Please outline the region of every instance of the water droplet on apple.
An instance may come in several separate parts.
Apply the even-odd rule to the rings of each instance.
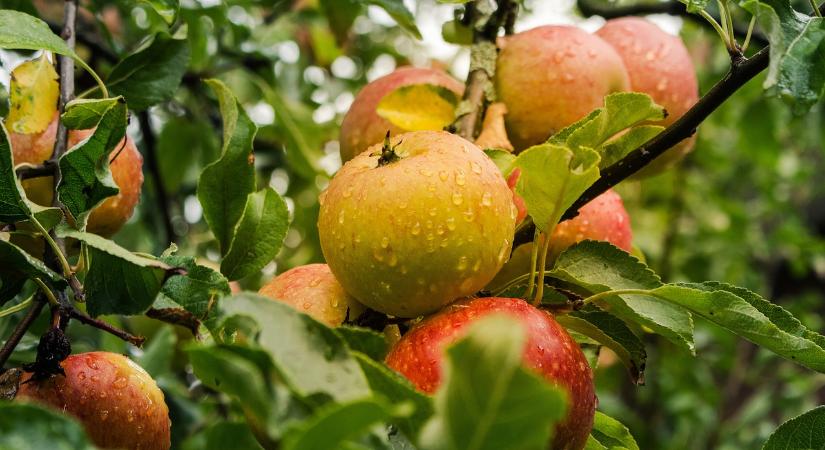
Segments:
[[[490,206],[492,203],[492,196],[490,192],[485,192],[482,197],[482,206]]]
[[[382,248],[386,249],[389,245],[390,241],[389,237],[385,236],[381,239],[380,243],[381,247]]]
[[[474,161],[473,161],[469,164],[471,165],[471,169],[474,173],[479,174],[483,173],[482,172],[482,168],[481,166],[478,162]]]
[[[468,265],[468,258],[465,256],[460,256],[458,264],[456,268],[457,270],[462,271],[466,269]]]
[[[411,228],[412,229],[410,231],[413,236],[420,234],[421,228],[420,222],[416,222]]]
[[[442,181],[446,181],[447,180],[449,176],[449,172],[446,170],[442,170],[440,171],[439,172],[439,177]]]
[[[452,217],[448,217],[445,221],[446,225],[448,230],[452,231],[455,230],[456,226],[455,223],[455,219]]]
[[[452,201],[454,205],[458,206],[462,204],[463,202],[463,198],[462,194],[458,192],[454,192],[452,195]]]
[[[459,169],[456,172],[455,177],[455,181],[458,186],[464,186],[466,182],[465,174],[463,170]]]

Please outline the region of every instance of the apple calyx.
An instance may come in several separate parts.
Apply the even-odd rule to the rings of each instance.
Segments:
[[[388,130],[385,136],[384,142],[382,147],[381,154],[379,158],[377,167],[381,167],[398,161],[401,159],[395,150],[403,141],[399,141],[394,147],[390,143],[390,131]]]

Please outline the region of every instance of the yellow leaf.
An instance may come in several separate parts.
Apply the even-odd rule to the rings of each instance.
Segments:
[[[452,123],[455,118],[455,111],[458,98],[455,93],[446,88],[430,84],[416,84],[401,87],[385,95],[378,104],[376,111],[379,116],[385,118],[393,124],[407,131],[432,130],[440,130]]]
[[[44,53],[40,58],[22,63],[12,71],[10,87],[10,110],[7,120],[7,127],[16,133],[27,134],[37,133],[45,130],[54,117],[56,111],[59,92],[58,75]]]

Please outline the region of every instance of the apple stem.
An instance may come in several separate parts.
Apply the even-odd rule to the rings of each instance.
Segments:
[[[400,160],[400,158],[395,149],[402,143],[400,142],[394,146],[391,145],[390,140],[390,131],[388,130],[386,134],[382,148],[381,155],[378,160],[378,167],[384,166],[396,162]]]

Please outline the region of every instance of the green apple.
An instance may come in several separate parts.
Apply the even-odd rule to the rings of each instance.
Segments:
[[[399,135],[360,154],[343,166],[320,197],[319,232],[323,253],[333,273],[345,290],[366,306],[384,313],[401,317],[413,317],[433,312],[455,299],[473,294],[490,281],[509,255],[514,231],[516,212],[511,191],[498,168],[476,145],[460,137],[443,131],[418,131]]]

